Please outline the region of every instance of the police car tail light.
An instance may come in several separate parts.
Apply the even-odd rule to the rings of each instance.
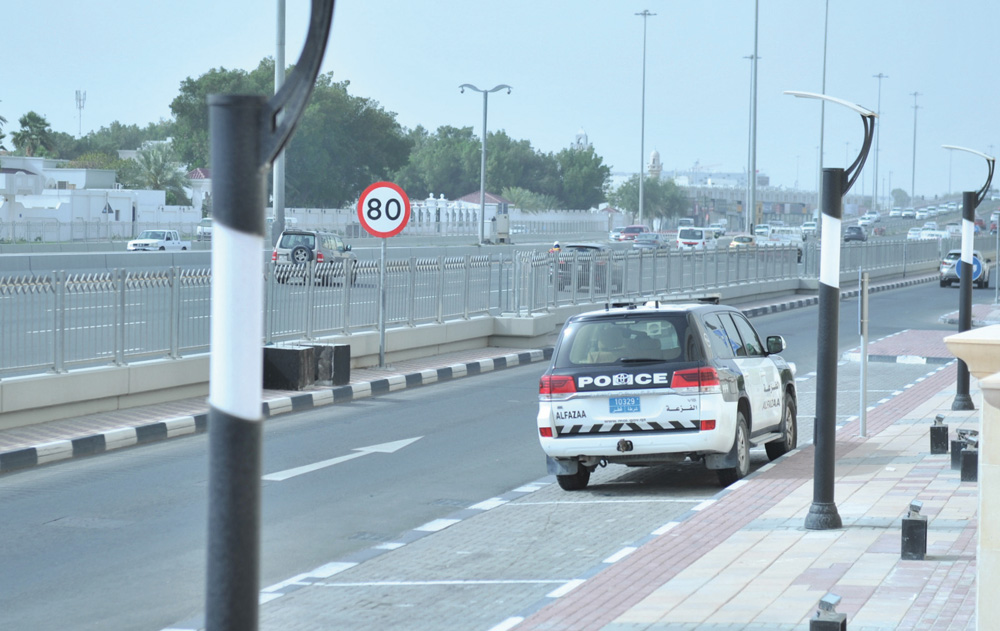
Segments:
[[[700,430],[705,431],[714,430],[716,427],[716,420],[702,420],[698,423],[700,423]]]
[[[324,257],[322,253],[318,252],[317,251],[316,258],[316,262],[319,263],[323,263],[324,261]]]
[[[696,389],[701,392],[721,392],[721,386],[716,369],[711,367],[696,368],[676,371],[673,375],[671,383],[671,388],[678,389]]]
[[[553,431],[551,427],[539,427],[540,436],[546,438],[553,438]]]
[[[543,375],[540,380],[539,391],[539,395],[543,397],[555,395],[563,395],[576,393],[575,383],[573,377],[568,376],[550,375]]]
[[[272,253],[272,262],[277,262],[278,258],[278,254],[276,250],[275,249]]]

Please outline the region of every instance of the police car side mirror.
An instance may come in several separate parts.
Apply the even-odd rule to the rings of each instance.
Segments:
[[[785,342],[782,336],[775,335],[771,336],[768,336],[766,340],[767,349],[769,354],[774,354],[781,353],[786,347]]]

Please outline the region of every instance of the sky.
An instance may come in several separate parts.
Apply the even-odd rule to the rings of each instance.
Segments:
[[[751,64],[757,27],[757,79],[756,166],[773,186],[816,191],[820,170],[821,101],[793,98],[784,91],[824,92],[824,24],[827,30],[825,93],[880,113],[869,161],[851,192],[873,194],[877,151],[880,193],[897,188],[929,198],[979,189],[987,179],[986,161],[972,154],[943,150],[942,145],[957,145],[992,155],[1000,150],[999,92],[996,27],[1000,22],[1000,3],[990,0],[674,0],[338,0],[322,70],[350,83],[349,93],[374,100],[407,128],[469,127],[482,134],[483,95],[458,89],[465,82],[484,88],[507,83],[513,90],[491,93],[488,102],[488,128],[531,143],[536,150],[555,153],[569,146],[581,130],[614,173],[635,173],[656,149],[666,170],[746,171],[749,163]],[[217,68],[250,70],[277,51],[277,0],[152,0],[141,2],[51,0],[13,3],[4,8],[3,62],[0,66],[0,116],[6,117],[7,148],[19,117],[31,109],[46,117],[54,130],[78,135],[118,122],[142,126],[171,116],[169,107],[183,81]],[[839,105],[825,106],[823,167],[846,167],[860,152],[864,129],[859,115]],[[286,0],[286,63],[293,64],[301,54],[310,12],[309,0]],[[87,92],[83,110],[76,108],[77,90]],[[645,25],[645,116],[643,112],[644,21]],[[636,14],[646,10],[656,15],[644,19]]]

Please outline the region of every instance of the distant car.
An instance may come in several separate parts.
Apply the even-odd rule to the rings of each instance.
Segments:
[[[858,226],[867,227],[873,225],[874,221],[870,216],[866,214],[858,219]]]
[[[621,232],[622,228],[616,228],[609,231],[609,235],[608,237],[609,241],[621,241]]]
[[[847,242],[856,241],[863,242],[867,241],[867,234],[863,227],[859,225],[860,226],[846,226],[843,239],[845,243]]]
[[[598,291],[607,291],[609,280],[614,291],[621,291],[623,286],[624,270],[622,262],[614,257],[614,250],[608,245],[597,243],[572,243],[562,246],[558,254],[558,264],[557,287],[560,291],[572,286],[575,278],[577,288],[590,288],[592,276],[594,289]]]
[[[766,237],[769,233],[771,228],[770,224],[763,223],[757,224],[754,228],[754,234],[760,236]]]
[[[801,231],[804,236],[817,236],[819,231],[818,227],[818,223],[815,221],[807,221],[802,224]]]
[[[212,235],[212,219],[207,217],[201,220],[196,228],[196,236],[197,240],[210,240]]]
[[[724,225],[720,223],[712,223],[707,227],[714,232],[716,238],[723,236],[727,233]]]
[[[748,234],[737,234],[732,237],[729,246],[730,248],[753,247],[757,246],[757,236]]]
[[[714,233],[711,229],[698,227],[689,227],[678,230],[677,237],[677,247],[681,250],[699,250],[714,249],[717,245]]]
[[[890,209],[889,216],[891,218],[897,218],[902,217],[903,210],[899,207],[895,207]]]
[[[961,249],[951,249],[940,263],[939,270],[939,281],[941,287],[947,287],[952,284],[960,281],[957,270],[958,264],[961,258]],[[973,250],[973,257],[979,260],[982,269],[979,278],[974,280],[975,286],[981,288],[988,288],[990,281],[990,267],[991,260],[983,257],[979,250]]]
[[[631,241],[635,239],[636,235],[643,233],[650,232],[650,230],[647,226],[641,225],[631,225],[620,229],[617,240],[620,241]]]
[[[334,233],[314,230],[286,229],[281,233],[272,253],[272,262],[276,264],[276,278],[279,283],[297,283],[304,284],[307,279],[305,272],[307,262],[315,262],[315,279],[319,284],[329,285],[338,279],[342,284],[349,268],[351,272],[350,283],[354,284],[357,275],[356,266],[356,256],[340,236]]]
[[[922,228],[921,231],[921,239],[931,240],[936,239],[945,239],[950,237],[949,233],[945,230],[938,230]]]
[[[805,238],[800,228],[789,226],[772,227],[767,239],[770,244],[793,246],[797,248],[797,261],[801,262],[803,251],[802,243]]]
[[[918,227],[914,227],[909,229],[907,233],[907,240],[921,240],[921,228]]]
[[[912,219],[916,217],[916,211],[913,207],[909,207],[902,210],[900,216],[905,219],[908,218]]]
[[[940,230],[938,223],[934,221],[928,221],[923,224],[922,229],[925,230]]]
[[[669,248],[669,243],[661,233],[651,232],[637,234],[632,244],[633,249],[662,249]]]
[[[929,211],[925,209],[920,209],[915,212],[914,218],[920,220],[927,219],[929,215]]]

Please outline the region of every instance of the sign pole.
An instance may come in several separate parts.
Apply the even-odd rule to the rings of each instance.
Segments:
[[[405,192],[396,184],[383,181],[370,185],[359,198],[357,208],[358,218],[363,228],[371,235],[382,239],[380,261],[379,286],[379,368],[385,368],[386,290],[386,240],[402,231],[408,223],[411,212],[410,200]]]

